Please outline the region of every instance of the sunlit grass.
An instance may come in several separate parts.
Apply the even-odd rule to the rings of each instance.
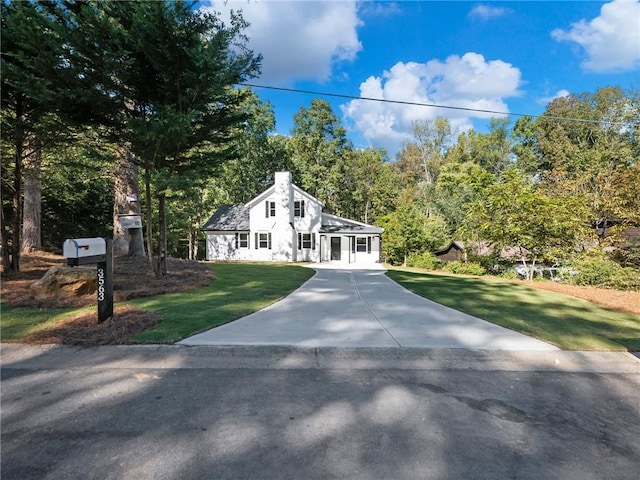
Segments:
[[[96,306],[71,309],[60,309],[50,310],[33,308],[13,307],[3,304],[1,308],[0,319],[0,337],[2,341],[8,342],[19,341],[34,333],[47,328],[55,324],[62,319],[74,314],[92,309],[95,310]]]
[[[189,336],[228,322],[254,312],[271,304],[290,293],[315,274],[313,270],[299,265],[266,263],[219,263],[207,265],[215,273],[215,279],[208,286],[186,292],[160,295],[132,300],[119,305],[129,305],[137,309],[152,311],[160,315],[163,319],[151,329],[140,333],[131,340],[135,343],[173,343]],[[0,320],[1,339],[8,342],[19,341],[38,331],[52,327],[59,321],[85,311],[97,310],[95,305],[78,309],[50,310],[6,306],[2,305]]]
[[[413,292],[441,304],[553,344],[565,350],[619,350],[640,351],[640,316],[598,306],[587,301],[556,293],[488,278],[447,275],[430,272],[418,272],[401,269],[393,269],[388,272],[388,276]]]
[[[216,278],[209,286],[187,292],[163,295],[126,302],[133,307],[158,313],[164,318],[152,329],[137,335],[132,341],[143,343],[171,343],[254,312],[271,304],[296,289],[314,274],[314,270],[297,265],[265,263],[219,263],[208,265],[214,271]]]

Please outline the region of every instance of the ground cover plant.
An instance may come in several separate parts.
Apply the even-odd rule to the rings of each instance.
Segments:
[[[640,314],[605,308],[584,300],[526,285],[489,278],[468,277],[430,272],[418,272],[395,268],[388,272],[388,276],[413,292],[436,302],[556,345],[565,350],[595,350],[640,351]]]

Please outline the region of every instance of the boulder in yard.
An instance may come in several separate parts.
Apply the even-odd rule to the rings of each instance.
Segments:
[[[61,266],[52,266],[41,279],[33,283],[30,287],[30,294],[32,298],[39,300],[61,297],[77,297],[93,293],[97,290],[97,281],[95,269],[85,268],[77,268]]]

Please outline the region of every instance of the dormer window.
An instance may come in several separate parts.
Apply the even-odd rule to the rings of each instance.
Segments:
[[[294,201],[294,217],[299,217],[304,218],[305,214],[305,204],[304,200],[297,200],[299,201]]]

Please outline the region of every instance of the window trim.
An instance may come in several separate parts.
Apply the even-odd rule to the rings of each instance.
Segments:
[[[366,253],[367,251],[367,237],[356,237],[356,252],[361,253]]]
[[[303,200],[294,200],[294,217],[304,218],[305,216],[305,201]]]
[[[275,217],[276,215],[276,202],[274,201],[266,200],[265,203],[265,218]]]
[[[237,233],[236,234],[236,249],[240,248],[249,249],[250,247],[250,237],[249,233],[245,232],[239,232]],[[244,235],[245,239],[243,240],[242,236],[243,237]],[[245,245],[242,244],[245,243]]]
[[[255,249],[267,249],[272,250],[271,234],[270,232],[255,232]],[[263,241],[262,236],[266,236],[266,237]],[[267,246],[263,246],[264,243]]]
[[[303,233],[298,231],[297,240],[297,250],[316,250],[316,238],[315,233],[311,232]],[[304,236],[308,236],[307,240]]]

